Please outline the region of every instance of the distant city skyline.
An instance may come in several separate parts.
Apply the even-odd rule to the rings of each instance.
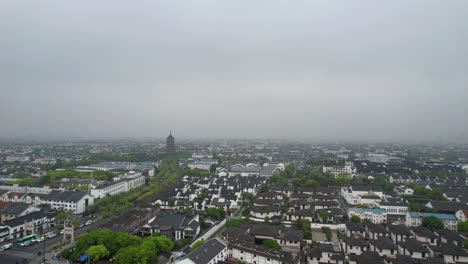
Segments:
[[[138,3],[116,0],[94,1],[84,0],[72,4],[46,0],[33,3],[6,1],[0,4],[0,31],[2,35],[0,54],[0,138],[44,140],[142,139],[165,138],[169,129],[173,129],[179,138],[275,138],[317,141],[468,142],[468,103],[468,1],[400,0],[378,3],[374,1],[308,1],[255,3],[250,1],[162,1]]]

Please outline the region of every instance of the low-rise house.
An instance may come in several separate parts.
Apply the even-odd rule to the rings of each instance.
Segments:
[[[460,209],[462,210],[458,210],[455,214],[456,219],[460,222],[464,222],[464,221],[468,220],[468,210],[466,209]]]
[[[9,239],[10,229],[6,226],[0,226],[0,243],[1,243]]]
[[[220,261],[224,261],[228,256],[228,250],[227,243],[219,238],[214,238],[209,240],[204,243],[199,247],[182,259],[175,262],[181,264],[215,264]]]
[[[289,252],[278,250],[272,249],[264,246],[241,240],[232,239],[228,241],[229,253],[229,257],[240,261],[244,261],[247,263],[252,263],[287,264],[299,264],[301,260],[298,254],[296,256]]]
[[[294,201],[289,201],[289,207],[288,211],[293,212],[291,211],[304,210],[311,209],[311,207],[310,203],[306,200],[292,200]]]
[[[13,219],[4,222],[0,227],[8,227],[9,231],[8,239],[14,239],[33,234],[34,233],[38,233],[42,230],[44,230],[54,225],[55,218],[55,214],[49,214],[42,211],[32,213]]]
[[[384,236],[383,236],[376,239],[374,240],[370,240],[370,247],[371,251],[376,252],[381,256],[389,258],[394,258],[398,252],[398,249],[394,242],[388,237]]]
[[[369,239],[374,240],[379,239],[377,238],[388,236],[388,232],[385,226],[381,224],[376,224],[370,223],[366,225],[366,229],[368,236]]]
[[[439,246],[435,246],[431,247],[431,248],[434,253],[434,257],[442,258],[443,259],[445,263],[451,264],[460,263],[468,263],[468,253],[466,249],[457,246],[445,244],[443,244]]]
[[[173,213],[161,213],[161,214],[148,221],[148,224],[143,226],[142,232],[148,234],[158,234],[163,235],[176,241],[187,238],[193,238],[197,236],[200,232],[199,215],[189,215]]]
[[[333,200],[329,200],[325,201],[314,201],[313,204],[315,210],[327,209],[332,208],[338,208],[340,207],[337,201]]]
[[[397,244],[398,246],[398,251],[400,254],[407,255],[411,256],[413,258],[424,259],[428,257],[431,257],[431,251],[425,246],[421,243],[414,239],[406,239],[405,241],[401,241]]]
[[[291,228],[281,228],[280,232],[275,238],[276,241],[282,246],[282,250],[291,252],[295,252],[297,253],[302,249],[301,244],[303,240],[304,235],[302,230],[295,229]]]
[[[334,244],[328,243],[319,243],[318,245],[312,248],[308,248],[305,252],[305,263],[309,264],[330,263],[335,263],[340,264],[344,263],[344,256],[339,249],[335,248]]]
[[[271,192],[261,193],[257,194],[257,198],[260,199],[267,199],[278,200],[282,200],[283,198],[283,194],[278,192],[273,192],[269,191]]]
[[[306,210],[298,210],[290,212],[287,212],[286,215],[288,221],[297,221],[303,219],[308,220],[312,223],[315,215],[314,211],[309,209],[304,209]]]
[[[349,264],[384,264],[386,263],[383,257],[380,256],[377,252],[367,251],[359,255],[349,255]]]
[[[40,209],[36,207],[29,204],[23,203],[11,203],[10,205],[5,208],[1,211],[0,223],[22,216],[26,215],[30,213],[40,211]]]
[[[278,199],[262,199],[258,198],[254,200],[253,203],[254,206],[273,206],[280,207],[283,203],[283,201]]]
[[[366,230],[364,226],[360,223],[347,222],[346,225],[346,235],[349,237],[356,235],[358,235],[364,237],[366,236]]]
[[[424,227],[420,226],[416,227],[411,227],[410,229],[415,239],[419,242],[426,244],[428,244],[433,246],[437,245],[437,244],[439,237],[435,233]]]
[[[425,206],[434,210],[439,213],[444,214],[450,214],[455,215],[456,212],[460,210],[466,210],[468,209],[468,205],[466,203],[460,202],[439,201],[431,200]]]
[[[464,241],[468,239],[468,237],[463,236],[461,233],[451,230],[445,229],[441,229],[439,230],[435,230],[434,232],[439,238],[438,244],[448,244],[460,246],[463,246]]]
[[[345,253],[345,254],[352,255],[361,255],[364,251],[369,251],[370,247],[369,241],[364,239],[364,237],[356,235],[353,236],[344,238],[342,242],[342,247]]]
[[[413,237],[413,235],[409,228],[403,225],[389,225],[388,228],[390,235],[391,239],[396,243],[402,242]]]
[[[250,212],[251,216],[252,216],[259,219],[263,219],[266,217],[268,217],[270,219],[281,216],[281,208],[276,206],[253,206],[251,207],[250,208]]]

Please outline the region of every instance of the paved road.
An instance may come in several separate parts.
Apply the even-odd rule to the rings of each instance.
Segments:
[[[0,264],[7,264],[11,263],[15,264],[26,263],[38,263],[43,257],[38,255],[38,251],[42,253],[44,246],[44,242],[39,242],[26,247],[21,247],[15,244],[12,249],[10,249],[0,252]],[[46,256],[51,260],[51,256],[50,252],[53,251],[53,246],[63,241],[63,235],[58,234],[56,237],[46,239],[45,242],[46,252],[49,252]],[[108,221],[100,221],[87,226],[80,228],[75,231],[75,239],[79,235],[93,230],[98,228],[102,225]]]

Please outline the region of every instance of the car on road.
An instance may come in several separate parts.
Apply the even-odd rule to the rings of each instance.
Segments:
[[[60,229],[60,234],[63,234],[64,232],[63,228],[61,231]]]
[[[32,240],[32,242],[43,242],[45,239],[44,235],[43,237],[40,237],[36,239]]]
[[[88,226],[86,225],[91,225],[93,222],[93,220],[90,220],[86,221],[85,225]]]
[[[54,232],[49,232],[45,235],[49,238],[52,238],[57,236],[58,235]]]
[[[0,252],[11,248],[13,247],[13,244],[11,243],[7,243],[9,244],[2,245],[0,248]]]
[[[81,228],[85,226],[85,223],[81,223],[79,227]]]

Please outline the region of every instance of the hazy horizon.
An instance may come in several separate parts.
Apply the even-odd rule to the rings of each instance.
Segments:
[[[468,14],[468,1],[402,0],[384,2],[366,1],[299,1],[289,2],[231,1],[90,1],[68,2],[47,0],[38,2],[13,1],[0,3],[0,31],[2,38],[0,45],[0,139],[69,140],[118,139],[157,139],[166,137],[171,129],[179,139],[224,138],[274,138],[310,141],[405,142],[468,142]]]

